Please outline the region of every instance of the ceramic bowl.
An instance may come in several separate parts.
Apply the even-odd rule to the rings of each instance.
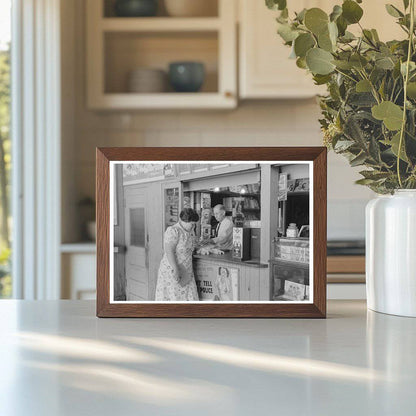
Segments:
[[[167,76],[165,71],[158,69],[144,68],[140,68],[130,72],[128,79],[128,91],[134,93],[159,93],[167,91]]]
[[[148,17],[157,15],[158,4],[158,0],[117,0],[115,4],[115,12],[116,16],[123,17]]]
[[[176,92],[196,92],[200,90],[204,82],[205,78],[205,68],[203,63],[197,62],[187,62],[174,62],[169,65],[169,80],[172,87]]]

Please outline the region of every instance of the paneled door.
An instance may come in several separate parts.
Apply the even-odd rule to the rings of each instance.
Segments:
[[[147,187],[135,187],[134,192],[126,192],[125,199],[125,219],[126,241],[125,269],[126,273],[126,301],[144,301],[149,300],[149,267],[148,254],[149,244],[147,202]]]

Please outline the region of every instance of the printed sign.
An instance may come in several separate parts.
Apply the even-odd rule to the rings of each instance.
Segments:
[[[174,225],[179,219],[179,188],[170,188],[165,190],[165,230],[169,226]]]
[[[217,298],[214,298],[214,300],[225,301],[234,301],[238,300],[238,269],[221,266],[218,268],[216,284],[217,285],[218,293]]]
[[[282,173],[279,175],[278,192],[278,201],[286,201],[287,199],[287,194],[288,190],[287,183],[287,174]]]
[[[135,184],[139,183],[152,181],[157,180],[161,180],[167,177],[171,177],[175,175],[175,170],[173,164],[154,164],[148,163],[144,164],[134,163],[129,163],[127,164],[123,164],[123,184]]]
[[[216,288],[214,283],[216,279],[215,266],[204,262],[197,262],[194,272],[200,301],[213,301],[215,295],[214,291]]]
[[[284,290],[285,290],[284,294],[285,298],[292,300],[296,300],[300,301],[305,299],[306,295],[306,286],[302,284],[286,280],[285,283]]]
[[[202,301],[238,301],[239,297],[239,273],[238,269],[221,266],[217,266],[200,262],[198,262],[195,271],[195,278],[198,290],[199,298]]]

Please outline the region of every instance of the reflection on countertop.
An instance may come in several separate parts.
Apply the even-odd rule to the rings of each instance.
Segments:
[[[200,259],[217,262],[221,262],[237,264],[241,266],[244,266],[258,268],[268,268],[268,265],[264,263],[260,263],[260,261],[255,259],[251,260],[243,261],[233,258],[231,251],[227,251],[223,255],[209,254],[208,255],[196,254],[193,255],[194,259]]]
[[[365,301],[328,301],[328,319],[125,319],[96,319],[94,301],[23,301],[5,300],[0,303],[0,332],[2,336],[0,363],[1,370],[0,387],[6,399],[0,401],[0,414],[10,416],[26,414],[47,416],[64,415],[99,414],[103,416],[149,414],[165,416],[174,414],[208,416],[216,413],[243,416],[257,414],[270,414],[295,415],[414,416],[416,404],[414,389],[416,378],[416,319],[380,314],[366,309]]]

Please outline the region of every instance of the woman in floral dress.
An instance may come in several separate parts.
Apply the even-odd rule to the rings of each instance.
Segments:
[[[167,228],[164,235],[164,254],[159,267],[155,298],[156,301],[198,301],[199,299],[193,271],[192,258],[192,254],[196,245],[196,239],[194,231],[195,224],[199,219],[198,215],[192,208],[186,208],[180,212],[180,220],[174,225]]]

